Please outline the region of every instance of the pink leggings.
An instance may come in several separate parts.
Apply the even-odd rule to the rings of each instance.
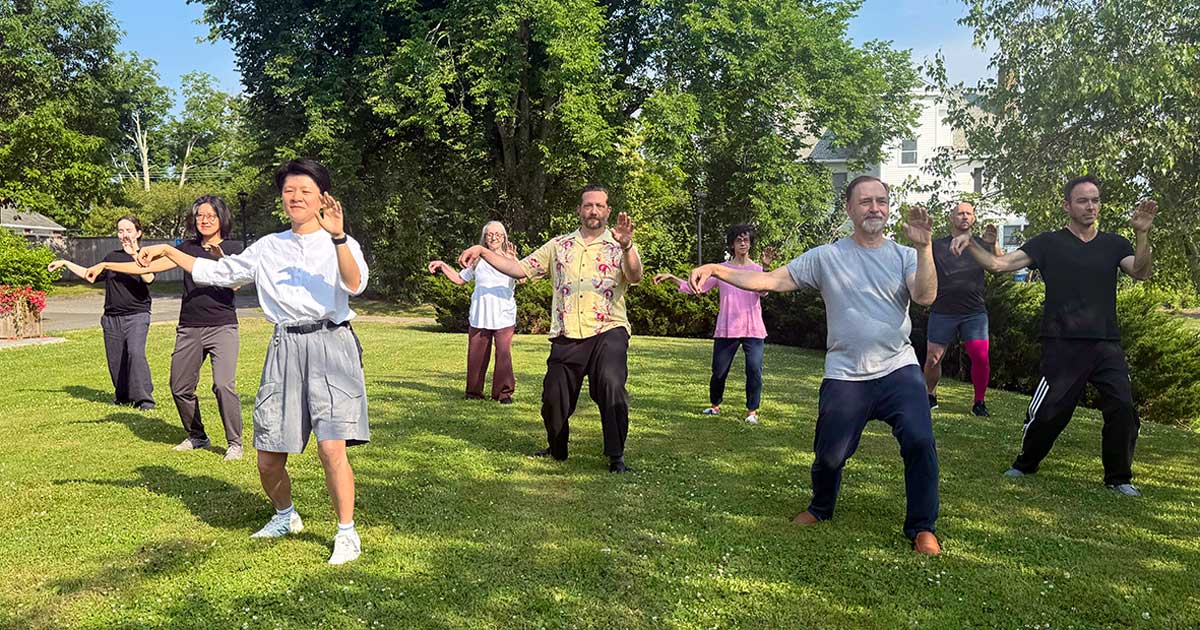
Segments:
[[[973,340],[964,341],[964,345],[971,363],[971,378],[974,388],[974,398],[976,402],[984,400],[986,391],[990,376],[989,339]]]

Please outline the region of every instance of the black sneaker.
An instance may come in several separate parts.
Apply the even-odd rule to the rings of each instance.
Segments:
[[[632,472],[626,465],[623,458],[610,458],[609,472],[614,473],[621,473]]]
[[[931,410],[939,408],[938,401],[936,396],[932,394],[928,394],[929,405]]]
[[[985,417],[989,417],[990,414],[984,402],[985,401],[978,401],[974,403],[972,409],[972,413],[976,416]]]

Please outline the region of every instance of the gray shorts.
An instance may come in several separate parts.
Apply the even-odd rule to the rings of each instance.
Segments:
[[[358,339],[349,326],[323,327],[311,332],[297,332],[299,324],[276,325],[267,353],[253,414],[255,449],[268,452],[301,453],[306,448],[310,433],[316,435],[318,442],[328,440],[345,440],[348,446],[366,443],[370,439],[364,376]]]

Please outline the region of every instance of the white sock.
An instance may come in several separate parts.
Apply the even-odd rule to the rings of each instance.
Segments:
[[[277,509],[276,511],[277,515],[281,516],[288,515],[295,512],[294,503],[293,504],[289,504],[289,506],[281,510]]]
[[[357,535],[355,530],[355,526],[354,521],[344,524],[339,522],[338,527],[338,533],[340,534],[344,533],[348,534]]]

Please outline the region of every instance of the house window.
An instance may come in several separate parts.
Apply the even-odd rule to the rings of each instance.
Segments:
[[[900,159],[900,163],[903,165],[915,165],[918,163],[917,156],[917,141],[914,139],[906,139],[902,141]]]
[[[1021,244],[1020,232],[1023,226],[1019,225],[1005,225],[1002,232],[1001,247],[1005,249],[1015,248]]]
[[[972,170],[973,184],[973,192],[979,194],[983,192],[983,170],[981,166]]]

